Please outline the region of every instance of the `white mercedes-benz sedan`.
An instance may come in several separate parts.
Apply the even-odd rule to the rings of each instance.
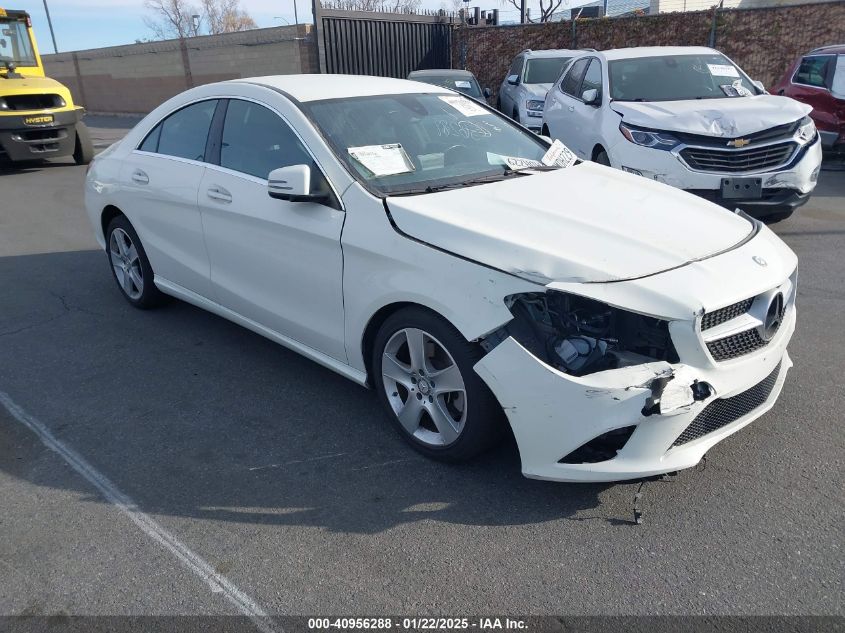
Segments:
[[[480,453],[512,428],[525,476],[560,481],[607,481],[639,478],[691,467],[715,444],[772,408],[792,364],[786,349],[795,326],[797,257],[778,237],[757,221],[671,187],[589,162],[578,162],[564,146],[538,137],[481,103],[436,86],[389,78],[297,75],[243,79],[194,88],[164,103],[95,160],[86,178],[86,208],[119,290],[132,305],[148,309],[168,294],[232,320],[375,390],[394,424],[413,447],[430,457],[459,461]]]

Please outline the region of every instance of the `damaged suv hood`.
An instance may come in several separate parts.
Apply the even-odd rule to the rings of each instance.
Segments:
[[[622,116],[624,122],[645,128],[731,138],[750,134],[796,121],[807,115],[812,110],[811,106],[786,97],[764,94],[748,97],[738,97],[707,100],[694,100],[651,102],[636,102],[614,101],[609,106]]]
[[[613,169],[586,162],[566,169],[521,176],[493,183],[422,195],[390,197],[385,201],[396,228],[411,238],[500,270],[543,284],[553,281],[601,282],[626,280],[650,275],[731,249],[748,237],[755,228],[748,220],[683,191]]]

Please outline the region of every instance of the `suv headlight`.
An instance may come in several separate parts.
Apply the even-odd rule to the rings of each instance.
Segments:
[[[815,140],[817,132],[815,124],[813,120],[809,116],[805,116],[800,122],[795,134],[795,138],[800,144],[805,145]]]
[[[670,150],[680,144],[679,140],[670,134],[665,132],[643,129],[630,126],[620,122],[619,130],[627,140],[635,144],[646,147],[665,150]]]
[[[542,114],[544,106],[544,100],[526,100],[526,108],[528,116],[537,117],[542,117]]]
[[[510,296],[505,300],[514,318],[505,328],[508,334],[539,359],[552,367],[572,375],[581,376],[605,370],[657,361],[678,362],[678,356],[668,331],[668,321],[628,311],[577,295],[555,291],[543,293],[530,293]]]

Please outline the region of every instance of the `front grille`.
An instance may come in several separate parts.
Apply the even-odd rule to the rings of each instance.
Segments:
[[[5,96],[4,99],[10,110],[15,111],[38,110],[50,109],[64,107],[65,103],[59,94],[33,94],[31,95],[17,95]]]
[[[782,365],[778,363],[774,370],[764,379],[760,383],[741,393],[728,398],[717,399],[706,406],[673,443],[672,448],[681,445],[704,436],[721,428],[733,422],[750,413],[766,402],[775,386]]]
[[[724,173],[738,173],[763,171],[781,166],[789,160],[797,146],[795,142],[785,142],[761,147],[739,150],[730,150],[695,148],[689,147],[681,151],[681,156],[692,169],[702,171]]]
[[[749,310],[753,302],[754,298],[749,298],[723,308],[705,314],[702,319],[701,330],[704,331],[728,321],[745,313]]]
[[[715,361],[722,361],[731,359],[748,354],[761,348],[767,345],[768,341],[763,339],[756,328],[748,330],[720,339],[707,342],[707,348]]]

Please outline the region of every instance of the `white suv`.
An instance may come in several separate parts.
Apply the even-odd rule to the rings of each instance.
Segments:
[[[559,139],[581,157],[678,187],[732,209],[739,207],[755,217],[769,221],[782,220],[807,201],[816,184],[822,157],[821,145],[807,105],[785,97],[767,94],[760,83],[752,81],[737,65],[716,50],[700,47],[653,47],[582,53],[572,61],[545,100],[542,133]]]
[[[527,48],[516,56],[511,65],[507,76],[499,88],[497,107],[503,113],[535,132],[539,132],[541,128],[543,105],[546,94],[570,59],[583,51],[561,49],[533,51]]]

